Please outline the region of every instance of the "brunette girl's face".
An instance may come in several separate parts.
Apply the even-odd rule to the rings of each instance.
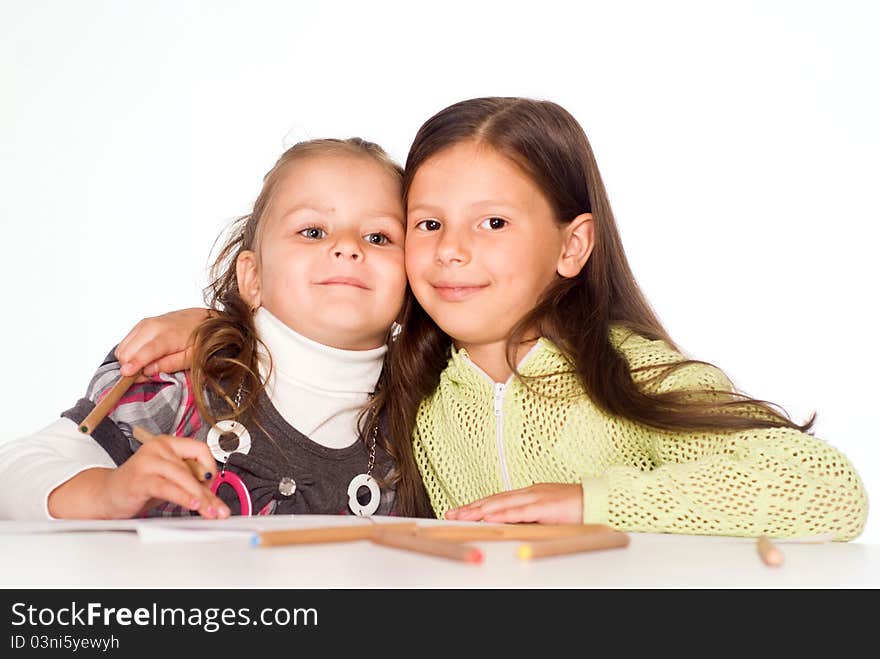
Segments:
[[[404,230],[400,183],[386,168],[368,156],[336,155],[311,155],[286,164],[277,182],[260,225],[257,249],[239,256],[238,271],[239,289],[252,306],[261,305],[297,332],[320,343],[337,348],[359,350],[380,347],[400,311],[406,290],[403,250]]]
[[[428,314],[461,348],[505,341],[515,324],[534,308],[545,289],[561,274],[572,276],[566,269],[566,253],[571,226],[559,223],[549,202],[538,186],[512,161],[491,147],[475,141],[465,141],[443,150],[425,161],[414,174],[408,195],[406,246],[405,252],[406,268],[413,293]]]

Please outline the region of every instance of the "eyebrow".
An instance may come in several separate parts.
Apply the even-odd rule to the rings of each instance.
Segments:
[[[323,206],[311,203],[301,203],[293,206],[285,210],[280,216],[285,217],[301,211],[306,210],[324,214],[331,212],[335,209],[329,206]]]
[[[305,210],[314,212],[320,214],[327,214],[332,213],[336,208],[332,206],[324,206],[317,204],[307,203],[298,204],[284,211],[279,217],[284,219],[298,212]],[[375,209],[364,214],[370,218],[378,220],[385,219],[397,222],[402,222],[403,218],[397,213],[386,210]]]
[[[319,207],[308,204],[298,204],[275,214],[275,221],[286,223],[292,219],[295,215],[304,211],[309,211],[317,215],[325,215],[332,210],[330,207]]]
[[[479,200],[467,206],[471,209],[488,206],[497,208],[499,207],[514,210],[517,208],[508,202],[493,199]],[[413,213],[417,211],[426,211],[430,213],[442,214],[442,208],[432,204],[424,204],[420,203],[408,209],[408,213]]]
[[[393,213],[386,211],[375,211],[368,215],[370,219],[383,220],[390,220],[395,222],[402,223],[404,218],[399,214]]]

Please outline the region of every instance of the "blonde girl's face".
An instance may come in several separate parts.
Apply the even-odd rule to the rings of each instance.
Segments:
[[[258,230],[257,251],[240,255],[237,275],[241,292],[251,306],[261,305],[298,333],[323,344],[341,349],[360,350],[380,347],[402,306],[406,288],[403,250],[404,230],[400,183],[381,164],[363,155],[310,155],[286,164],[277,183]]]
[[[540,189],[517,165],[491,147],[472,141],[465,141],[448,148],[425,161],[415,173],[408,196],[406,247],[406,268],[413,293],[428,314],[460,347],[504,342],[513,326],[535,306],[544,290],[556,277],[566,238],[565,226],[557,222],[550,204]]]

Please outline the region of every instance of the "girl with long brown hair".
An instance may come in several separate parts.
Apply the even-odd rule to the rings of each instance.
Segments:
[[[403,501],[424,497],[417,473],[409,472],[418,489],[413,494],[397,472],[382,404],[388,342],[406,292],[403,249],[402,169],[373,143],[353,138],[306,141],[286,150],[266,176],[252,212],[236,221],[214,264],[205,296],[213,312],[200,318],[192,338],[191,369],[177,373],[152,373],[130,388],[105,419],[85,436],[77,427],[124,375],[119,360],[111,352],[93,378],[85,398],[44,431],[3,445],[0,464],[7,494],[0,505],[0,517],[122,517],[197,513],[209,518],[240,514],[312,513],[373,515],[396,512],[398,492]],[[210,486],[202,485],[183,461],[197,460]]]
[[[427,121],[418,132],[407,159],[404,186],[407,208],[406,265],[414,298],[408,301],[391,366],[405,426],[414,425],[414,454],[436,514],[452,519],[503,522],[595,522],[633,531],[760,536],[802,536],[829,534],[840,541],[856,537],[865,525],[867,498],[858,474],[842,454],[808,433],[814,419],[799,426],[773,405],[739,394],[719,368],[685,357],[668,335],[640,290],[630,269],[590,144],[578,121],[556,103],[519,98],[478,98],[451,105]]]

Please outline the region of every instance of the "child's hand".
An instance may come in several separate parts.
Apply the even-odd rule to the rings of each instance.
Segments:
[[[452,520],[479,521],[502,523],[535,522],[539,523],[558,524],[581,523],[583,519],[583,489],[581,484],[541,483],[524,488],[501,493],[481,499],[464,506],[446,511],[446,518]]]
[[[187,369],[191,366],[191,335],[199,324],[209,316],[210,310],[201,308],[190,308],[144,319],[138,322],[117,347],[115,353],[121,365],[121,374],[125,376],[132,375],[142,370],[144,376],[154,375],[160,371],[169,373]],[[139,377],[138,382],[147,378]]]
[[[110,470],[100,491],[104,509],[103,517],[116,519],[133,517],[162,501],[169,501],[191,510],[197,510],[201,516],[209,518],[226,518],[230,513],[228,507],[202,483],[197,480],[183,461],[190,458],[205,466],[205,471],[213,477],[216,471],[214,459],[205,443],[194,439],[164,435],[156,435],[153,440],[141,446],[134,455],[116,469]]]

